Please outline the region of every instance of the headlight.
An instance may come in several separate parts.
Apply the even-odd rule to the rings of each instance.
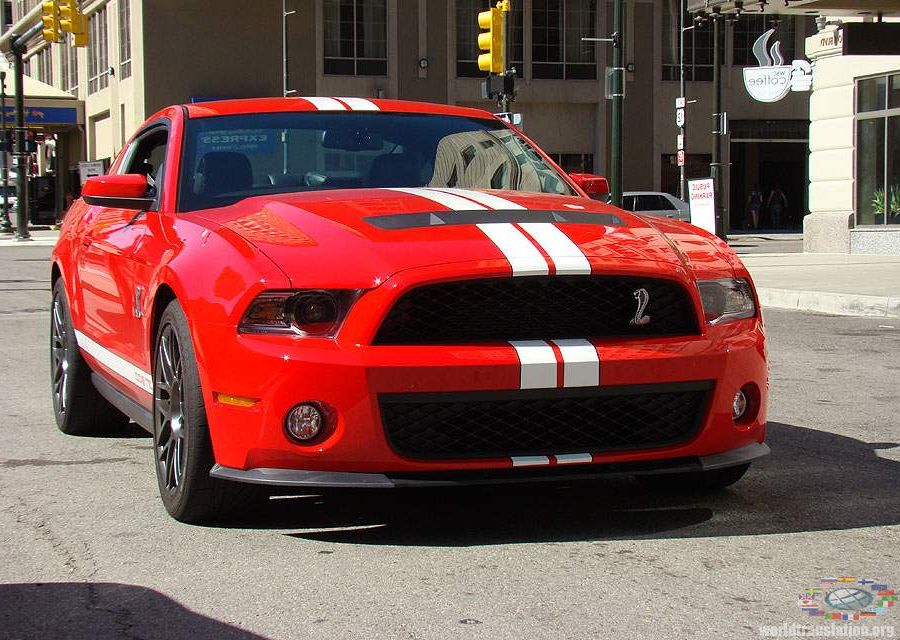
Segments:
[[[336,334],[349,310],[362,293],[358,290],[280,290],[263,292],[254,299],[244,314],[238,328],[240,333],[275,334],[285,334],[333,338]]]
[[[698,281],[698,286],[706,321],[713,326],[735,320],[753,317],[757,314],[751,285],[746,279],[718,279]]]

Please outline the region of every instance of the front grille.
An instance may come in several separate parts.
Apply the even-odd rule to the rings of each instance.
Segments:
[[[387,394],[379,395],[382,422],[389,444],[401,455],[414,458],[459,458],[582,453],[659,448],[686,442],[698,431],[704,416],[713,382],[665,384],[620,387],[487,392]]]
[[[699,334],[699,325],[690,297],[681,285],[674,281],[636,277],[601,276],[533,277],[481,279],[427,285],[411,290],[401,297],[385,318],[374,340],[377,345],[455,344],[520,340],[540,340],[578,338],[683,336]],[[639,306],[636,291],[645,289],[649,297],[642,314],[650,319],[646,324],[633,324]]]

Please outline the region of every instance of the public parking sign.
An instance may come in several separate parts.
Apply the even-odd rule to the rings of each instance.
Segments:
[[[711,233],[715,233],[716,229],[715,220],[715,196],[714,181],[711,179],[689,180],[689,199],[691,215],[691,223]]]

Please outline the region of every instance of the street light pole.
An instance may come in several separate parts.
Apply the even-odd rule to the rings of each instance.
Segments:
[[[680,32],[679,54],[680,68],[680,96],[682,101],[686,106],[686,88],[685,33],[687,29],[685,24],[686,6],[686,0],[681,0],[680,5],[680,16],[679,20]],[[679,169],[679,196],[681,200],[686,201],[687,190],[686,179],[686,171],[685,162],[681,162]],[[679,130],[680,140],[682,143],[680,151],[684,154],[686,161],[686,122],[683,120]]]
[[[11,44],[11,51],[14,55],[15,99],[16,110],[15,125],[15,161],[17,180],[17,216],[15,240],[20,241],[32,240],[28,228],[28,189],[27,174],[28,154],[25,149],[24,89],[24,55],[26,48],[27,38],[13,36]]]
[[[615,205],[621,207],[623,203],[623,125],[624,69],[624,0],[615,0],[613,11],[613,72],[611,80],[612,97],[611,150],[611,160],[609,176],[611,201]]]
[[[722,17],[719,12],[715,11],[711,15],[713,26],[713,117],[713,143],[711,169],[712,177],[714,181],[715,225],[716,235],[725,241],[728,231],[725,218],[723,203],[724,199],[724,166],[722,162],[722,141],[725,125],[725,118],[722,112],[722,84],[720,58],[721,54],[721,46],[720,42]]]
[[[2,210],[0,210],[0,233],[8,234],[12,232],[12,225],[9,217],[8,204],[8,143],[6,123],[6,88],[5,84],[8,66],[5,56],[0,53],[0,129],[2,129],[2,156],[0,156],[0,176],[2,176]]]

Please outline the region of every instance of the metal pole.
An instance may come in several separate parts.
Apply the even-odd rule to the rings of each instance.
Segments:
[[[510,54],[511,50],[510,39],[510,31],[512,7],[509,5],[503,13],[503,44],[504,52],[503,89],[501,93],[501,102],[500,107],[502,112],[507,113],[510,111],[511,96],[508,91],[510,83],[508,79],[510,72]]]
[[[613,54],[612,101],[611,152],[610,179],[611,198],[614,205],[621,207],[623,202],[623,119],[624,73],[624,0],[615,0],[613,13],[614,31]]]
[[[727,235],[727,230],[724,223],[722,207],[723,195],[723,178],[721,157],[722,125],[721,105],[722,95],[722,83],[720,63],[720,34],[721,16],[714,12],[711,17],[713,25],[713,124],[713,143],[711,169],[711,175],[714,181],[715,223],[716,235],[725,240]]]
[[[679,46],[680,52],[679,58],[680,62],[680,96],[686,104],[686,89],[685,30],[686,0],[681,0],[680,5],[680,18],[678,22],[680,26],[680,42]],[[683,201],[687,201],[686,170],[685,164],[681,164],[680,168],[679,196]],[[686,125],[682,124],[679,132],[684,143],[684,153],[686,159]]]
[[[282,53],[283,63],[282,67],[283,77],[283,98],[295,92],[294,90],[289,90],[288,85],[289,70],[288,69],[288,31],[287,18],[297,12],[293,10],[288,12],[287,5],[287,0],[282,0]]]
[[[15,239],[19,241],[31,240],[28,225],[29,204],[27,175],[28,155],[25,149],[24,89],[24,62],[23,57],[26,46],[21,38],[14,38],[10,49],[14,56],[15,98],[16,113],[15,118],[15,162],[17,181],[17,217]]]
[[[2,211],[0,211],[0,233],[12,233],[12,225],[9,217],[8,202],[8,144],[6,122],[6,91],[5,87],[6,71],[0,71],[0,108],[2,108],[2,113],[0,113],[0,123],[2,123],[2,143],[3,147],[2,154],[0,158],[0,175],[2,175]]]

